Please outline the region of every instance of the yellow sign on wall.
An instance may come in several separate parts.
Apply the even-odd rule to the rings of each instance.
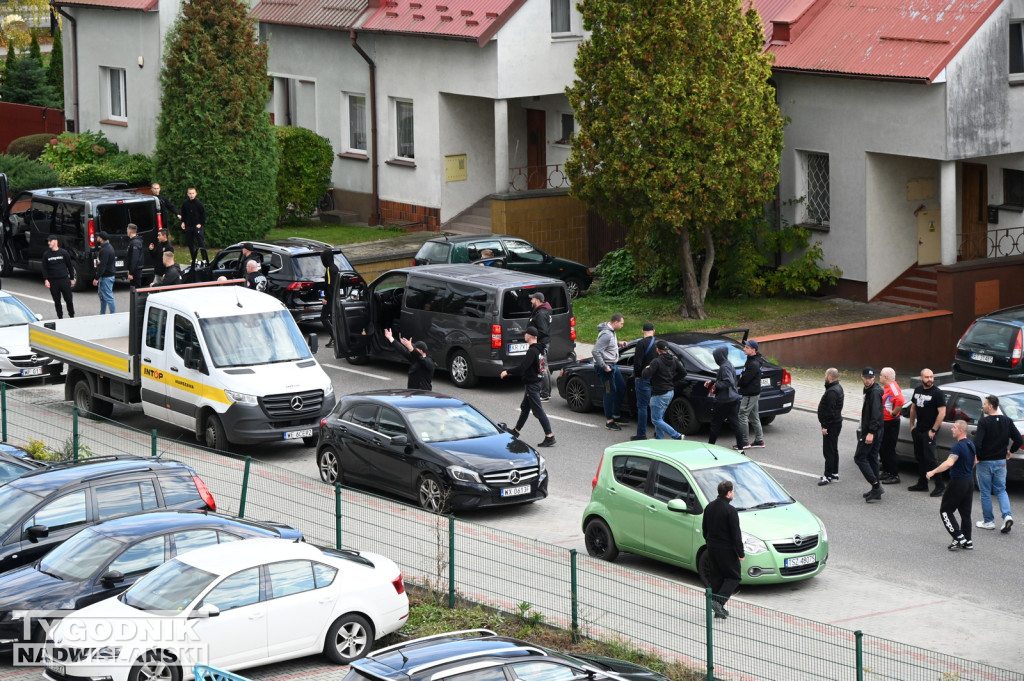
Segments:
[[[459,155],[451,155],[445,157],[445,164],[446,182],[460,181],[464,181],[468,179],[467,166],[467,154],[461,154]]]

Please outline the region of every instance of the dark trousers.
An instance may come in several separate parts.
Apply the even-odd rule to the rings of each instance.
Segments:
[[[710,430],[708,444],[715,444],[721,429],[723,423],[727,420],[735,435],[737,447],[741,447],[747,444],[744,440],[745,435],[741,433],[738,423],[738,413],[740,402],[739,400],[728,402],[715,402],[710,425]]]
[[[741,566],[740,561],[733,549],[723,549],[707,547],[709,563],[711,570],[709,587],[711,588],[714,598],[719,603],[724,605],[732,595],[741,581]]]
[[[321,311],[320,318],[321,323],[330,336],[333,341],[334,338],[332,316],[333,305],[329,294],[325,299],[325,302]]]
[[[888,421],[884,421],[883,426],[882,439],[880,451],[880,468],[883,473],[893,476],[898,476],[899,472],[899,468],[898,459],[895,451],[901,424],[899,417]]]
[[[617,365],[610,365],[610,371],[596,370],[602,382],[604,392],[603,399],[603,408],[606,421],[610,422],[616,417],[621,417],[621,408],[626,392],[625,382]]]
[[[551,373],[548,364],[548,348],[544,347],[542,351],[543,359],[543,369],[541,382],[540,395],[543,398],[550,398],[551,392]]]
[[[636,405],[637,428],[636,433],[638,437],[646,437],[646,433],[649,416],[652,391],[651,383],[649,380],[637,377],[634,382]]]
[[[838,442],[843,423],[842,420],[826,425],[827,434],[823,434],[823,455],[825,462],[825,467],[824,476],[829,477],[834,475],[838,476],[839,455],[838,450]]]
[[[209,260],[206,248],[205,235],[204,230],[189,226],[186,230],[186,243],[190,253],[193,268],[194,270],[197,253],[201,252],[202,258],[205,262]]]
[[[67,306],[69,317],[73,318],[75,315],[72,293],[71,283],[69,278],[49,280],[50,285],[49,289],[55,308],[58,319],[63,318],[63,311],[61,301],[61,297]]]
[[[540,400],[540,395],[541,383],[538,381],[525,384],[525,393],[522,401],[520,405],[520,415],[515,427],[515,431],[521,431],[525,424],[531,411],[540,423],[545,435],[552,434],[551,425]]]
[[[940,516],[948,533],[956,540],[962,532],[963,537],[968,540],[972,540],[972,531],[971,510],[973,502],[973,476],[964,478],[952,478],[946,488],[941,500],[940,509]],[[960,519],[959,526],[953,512],[959,513]]]
[[[914,454],[919,466],[919,471],[918,484],[925,487],[928,486],[927,472],[935,468],[937,464],[935,455],[936,447],[934,440],[930,438],[928,430],[919,430],[915,428],[912,432],[912,437],[914,448]],[[942,488],[944,484],[940,473],[935,479],[937,488]]]
[[[882,432],[880,431],[875,433],[871,443],[866,442],[867,433],[862,433],[862,438],[858,443],[857,449],[854,458],[854,460],[864,477],[873,486],[878,484],[880,470],[878,453],[880,448]]]

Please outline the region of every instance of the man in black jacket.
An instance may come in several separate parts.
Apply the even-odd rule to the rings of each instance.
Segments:
[[[870,367],[865,367],[862,372],[862,379],[864,384],[861,423],[860,424],[860,437],[854,458],[855,462],[865,478],[871,485],[871,489],[862,496],[870,503],[881,499],[884,492],[879,480],[880,467],[879,462],[879,451],[883,426],[883,388],[875,382],[875,371]]]
[[[58,319],[63,318],[63,311],[60,298],[64,300],[71,318],[75,317],[72,295],[72,290],[76,280],[76,271],[74,262],[68,251],[60,247],[57,235],[51,234],[47,238],[49,250],[42,255],[42,270],[46,287],[50,290]]]
[[[540,398],[542,402],[550,401],[551,384],[550,370],[547,363],[550,341],[550,333],[552,306],[546,301],[544,294],[540,292],[535,292],[529,297],[532,308],[531,316],[528,321],[528,326],[532,326],[538,330],[538,342],[543,357],[542,368],[543,376],[540,391]]]
[[[746,448],[745,434],[741,432],[738,426],[738,410],[740,402],[736,372],[734,367],[728,359],[728,349],[725,345],[721,345],[712,350],[712,355],[719,367],[715,381],[706,381],[704,385],[712,391],[714,396],[714,406],[709,431],[709,444],[715,444],[723,423],[727,420],[735,433],[736,445],[732,448],[741,452]]]
[[[709,586],[712,590],[712,608],[716,618],[727,618],[729,613],[724,606],[742,580],[740,563],[745,557],[738,513],[730,504],[734,496],[734,487],[732,481],[724,480],[717,487],[718,497],[707,505],[704,511],[702,523],[702,532],[705,539],[710,573]]]
[[[185,231],[186,243],[190,251],[193,273],[196,268],[196,259],[197,253],[201,253],[203,263],[209,262],[206,248],[204,227],[207,220],[207,215],[205,207],[197,197],[197,190],[191,186],[187,191],[188,199],[183,203],[181,211],[181,229]]]
[[[144,246],[141,238],[137,234],[137,225],[129,223],[126,228],[127,234],[130,239],[127,251],[127,264],[129,285],[138,288],[143,286],[142,278],[145,253]]]
[[[162,215],[166,214],[173,215],[180,220],[181,216],[177,211],[173,204],[163,195],[161,193],[161,185],[155,182],[151,184],[151,192],[159,201],[161,213]],[[168,219],[163,223],[170,225],[171,221]]]
[[[1000,529],[1004,534],[1009,532],[1013,524],[1009,498],[1006,492],[1006,460],[1024,445],[1024,440],[1012,420],[999,411],[999,398],[990,394],[983,402],[983,416],[979,421],[974,437],[974,443],[977,449],[977,464],[976,469],[981,500],[983,519],[977,522],[977,526],[982,529],[995,529],[994,515],[991,497],[995,496],[999,504],[1002,517]]]
[[[817,414],[823,440],[823,456],[825,460],[824,474],[817,483],[820,486],[839,481],[838,468],[839,457],[838,452],[838,441],[843,422],[844,391],[839,381],[839,371],[835,368],[830,368],[826,370],[825,383],[825,389],[818,406]]]
[[[249,271],[248,266],[248,261],[255,261],[259,267],[262,265],[262,256],[258,253],[254,251],[254,245],[250,242],[244,242],[241,247],[241,256],[236,267],[236,278],[245,278]]]
[[[149,246],[154,262],[154,273],[155,275],[153,283],[157,284],[161,282],[166,270],[163,261],[163,254],[167,252],[173,253],[174,247],[169,241],[169,231],[165,228],[160,228],[157,233],[157,241],[154,245],[152,242]]]
[[[763,432],[759,417],[759,397],[761,390],[761,378],[762,356],[759,352],[759,343],[755,340],[749,340],[744,343],[743,350],[747,357],[741,374],[738,379],[738,386],[741,399],[738,415],[738,426],[745,442],[749,442],[748,448],[764,448]],[[754,433],[753,441],[748,440],[751,427]]]
[[[113,288],[116,272],[115,262],[116,258],[115,253],[107,232],[102,231],[96,236],[100,244],[98,258],[93,286],[97,286],[97,291],[100,302],[100,314],[116,314],[116,306],[113,294]]]
[[[643,376],[644,371],[656,357],[655,346],[655,328],[652,322],[647,321],[643,326],[642,337],[636,344],[634,348],[633,363],[634,389],[636,401],[637,428],[636,434],[629,439],[635,441],[647,439],[646,431],[651,402],[651,381]]]
[[[524,397],[520,405],[520,415],[516,425],[512,431],[513,436],[518,438],[522,428],[525,424],[531,411],[538,420],[545,434],[543,441],[536,446],[541,447],[549,447],[554,445],[556,441],[548,418],[543,408],[540,397],[540,388],[542,380],[542,355],[538,342],[539,330],[531,326],[526,329],[525,338],[529,348],[520,365],[500,373],[501,380],[510,375],[516,375],[521,376],[525,389]]]
[[[182,283],[182,274],[179,266],[174,262],[174,252],[164,252],[162,257],[163,263],[164,273],[160,282],[160,286],[173,286]]]
[[[384,336],[409,363],[407,388],[411,389],[432,391],[432,379],[436,367],[435,362],[427,355],[428,345],[423,341],[417,341],[413,343],[410,338],[395,339],[390,328],[385,328],[383,332]]]
[[[320,253],[321,262],[325,267],[323,290],[324,296],[323,307],[321,311],[320,320],[330,337],[326,347],[333,347],[335,342],[333,328],[334,291],[337,281],[340,276],[340,271],[335,260],[333,249],[326,247]],[[431,369],[431,378],[434,373]],[[431,383],[428,378],[427,384]]]
[[[676,356],[670,351],[667,343],[663,339],[655,342],[656,356],[643,371],[642,377],[649,382],[651,394],[650,401],[652,420],[655,426],[655,439],[661,439],[664,434],[675,440],[682,440],[683,436],[664,420],[664,415],[674,396],[675,385],[685,379],[686,371]]]

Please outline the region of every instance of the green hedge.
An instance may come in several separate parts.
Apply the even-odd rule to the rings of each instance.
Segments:
[[[0,154],[0,173],[6,174],[8,178],[12,195],[20,191],[58,186],[59,182],[58,173],[42,162],[24,155]]]
[[[75,165],[60,172],[60,184],[67,186],[84,186],[101,185],[111,182],[125,182],[130,186],[144,186],[149,184],[153,175],[153,160],[142,154],[119,153],[106,156],[97,162]]]
[[[326,192],[331,175],[334,154],[329,140],[305,128],[299,127],[276,127],[277,143],[280,162],[276,181],[278,220],[283,220],[295,213],[311,214],[315,211],[318,199]]]
[[[7,148],[6,153],[9,155],[23,155],[27,156],[31,159],[38,159],[52,139],[55,139],[56,135],[48,133],[38,133],[17,138],[11,141]]]

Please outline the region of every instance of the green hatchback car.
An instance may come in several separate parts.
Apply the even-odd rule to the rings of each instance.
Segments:
[[[825,526],[817,516],[794,499],[752,459],[730,449],[703,443],[668,440],[650,440],[618,444],[606,449],[592,484],[592,497],[582,517],[586,548],[591,556],[611,561],[623,550],[696,571],[707,585],[708,571],[702,525],[703,508],[717,496],[717,485],[724,480],[734,481],[735,493],[732,503],[739,513],[746,557],[742,564],[742,584],[772,584],[811,578],[824,570],[828,557],[828,540]]]

